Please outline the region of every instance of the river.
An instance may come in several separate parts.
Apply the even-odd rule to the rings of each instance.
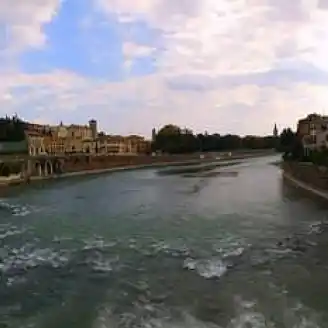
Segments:
[[[0,327],[13,328],[51,327],[70,328],[140,327],[149,328],[171,327],[202,328],[305,328],[328,327],[328,262],[327,206],[322,202],[307,195],[283,180],[278,166],[272,164],[276,156],[244,160],[236,165],[216,169],[232,174],[204,176],[160,173],[158,169],[138,170],[34,184],[27,187],[13,189],[0,202]]]

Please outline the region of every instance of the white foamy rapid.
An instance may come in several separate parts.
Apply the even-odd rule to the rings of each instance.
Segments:
[[[226,328],[279,328],[274,322],[269,319],[262,313],[258,310],[256,302],[243,300],[239,297],[236,297],[236,313],[235,317],[231,319],[230,323],[229,323]],[[294,307],[287,308],[284,306],[282,313],[283,318],[282,319],[284,327],[293,328],[323,328],[318,322],[316,315],[309,310],[300,303],[296,303]],[[287,303],[285,299],[284,305]],[[286,293],[281,294],[286,296]]]
[[[40,211],[40,209],[30,205],[24,204],[25,205],[21,204],[12,203],[8,200],[4,199],[0,199],[0,212],[5,211],[10,213],[14,216],[23,217],[31,214],[32,213]]]
[[[9,273],[10,271],[23,270],[25,271],[30,269],[35,268],[41,265],[49,265],[54,268],[57,268],[67,263],[70,259],[68,254],[64,252],[56,252],[50,248],[30,250],[29,247],[24,246],[18,249],[11,249],[7,252],[8,254],[3,260],[0,264],[0,272],[5,273]]]
[[[7,225],[5,229],[3,229],[0,225],[0,241],[2,241],[9,237],[11,237],[19,235],[24,233],[29,229],[25,228],[21,228],[21,229],[15,226],[11,225]]]
[[[227,269],[227,266],[219,259],[213,258],[215,259],[197,260],[189,258],[184,261],[183,267],[186,269],[190,270],[195,271],[201,276],[207,279],[214,278],[218,278],[222,276],[226,273]]]
[[[179,319],[173,319],[169,309],[165,308],[160,309],[155,306],[147,304],[149,305],[137,306],[131,312],[123,313],[119,316],[115,315],[109,305],[104,306],[99,312],[97,317],[92,327],[95,328],[105,328],[118,327],[127,328],[131,327],[154,328],[223,328],[215,324],[202,322],[198,320],[190,314],[186,312],[182,312]]]
[[[83,250],[100,249],[109,248],[113,247],[118,244],[117,243],[116,241],[106,242],[102,237],[98,236],[94,236],[94,238],[82,241],[84,242]]]

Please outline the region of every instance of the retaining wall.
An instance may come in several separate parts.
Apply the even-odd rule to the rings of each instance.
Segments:
[[[283,171],[290,176],[315,188],[322,190],[328,191],[328,167],[323,167],[317,166],[310,163],[290,162],[284,162],[282,165]]]

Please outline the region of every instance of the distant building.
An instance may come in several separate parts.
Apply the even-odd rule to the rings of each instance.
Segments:
[[[310,135],[315,135],[316,131],[320,131],[328,126],[328,116],[323,116],[316,114],[310,114],[305,118],[298,121],[297,130],[297,135],[302,138],[303,136]]]
[[[38,124],[27,122],[25,125],[27,133],[28,132],[37,132],[41,134],[46,134],[51,132],[51,129],[49,125],[44,125]]]
[[[152,142],[154,142],[156,138],[156,130],[154,127],[152,130]]]
[[[125,148],[124,139],[122,136],[108,135],[103,135],[99,137],[99,153],[104,154],[111,154],[109,155],[121,154],[125,152]]]
[[[278,131],[276,123],[274,126],[273,133],[273,135],[276,139],[278,136]]]
[[[140,136],[136,135],[125,136],[113,135],[106,135],[104,132],[98,133],[98,125],[96,120],[92,119],[88,125],[79,125],[73,124],[69,125],[65,125],[61,122],[55,126],[27,123],[26,128],[26,134],[28,141],[30,155],[35,155],[45,154],[58,155],[76,153],[81,153],[119,155],[133,155],[150,153],[151,149],[151,142]]]
[[[93,119],[89,121],[89,125],[91,132],[91,136],[94,141],[96,139],[98,135],[98,132],[97,121]]]
[[[48,152],[46,152],[46,147],[44,142],[45,136],[42,132],[35,131],[31,130],[33,131],[27,131],[25,132],[28,143],[29,156],[33,156],[44,155]]]
[[[297,137],[301,138],[306,154],[310,150],[319,150],[323,148],[328,148],[328,116],[323,116],[316,114],[310,114],[305,118],[298,121],[297,132]]]
[[[150,141],[146,141],[143,137],[134,135],[127,136],[111,135],[102,135],[98,137],[99,147],[99,153],[103,154],[118,155],[133,155],[149,153],[150,149]]]

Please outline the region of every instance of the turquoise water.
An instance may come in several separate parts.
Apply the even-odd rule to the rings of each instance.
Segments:
[[[328,261],[326,254],[328,237],[325,231],[327,222],[327,206],[316,199],[312,199],[283,180],[278,167],[271,164],[277,157],[267,157],[248,160],[230,167],[216,168],[232,175],[187,176],[181,172],[166,175],[155,169],[115,173],[93,177],[75,178],[53,182],[46,182],[10,191],[0,202],[0,327],[94,328],[107,327],[208,327],[233,328],[274,327],[301,328],[328,327]]]

